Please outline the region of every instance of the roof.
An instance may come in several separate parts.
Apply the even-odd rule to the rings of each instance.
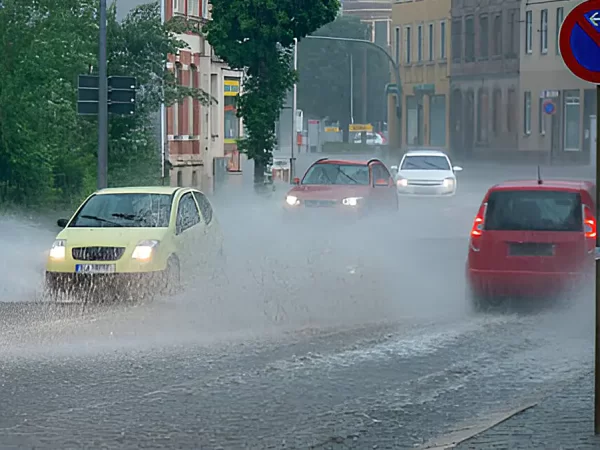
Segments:
[[[368,160],[351,160],[329,159],[324,159],[315,161],[315,164],[334,164],[355,165],[360,165],[365,166],[372,162],[376,161],[381,162],[378,158],[373,158]]]
[[[139,186],[135,187],[127,187],[111,188],[107,188],[97,191],[97,194],[133,194],[137,193],[144,194],[162,194],[171,195],[177,191],[181,187],[165,186]]]
[[[406,156],[447,156],[446,153],[440,150],[434,149],[416,149],[412,150],[408,150],[406,153]]]
[[[547,189],[582,190],[580,189],[588,190],[594,186],[592,182],[583,180],[542,180],[542,184],[538,184],[538,179],[532,179],[528,180],[514,180],[502,182],[491,187],[490,190],[506,190],[528,188],[533,188],[542,190]]]

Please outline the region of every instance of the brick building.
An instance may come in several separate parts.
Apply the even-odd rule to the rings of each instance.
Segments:
[[[242,125],[235,114],[235,99],[240,91],[241,73],[231,70],[215,56],[211,47],[203,37],[195,34],[185,34],[178,37],[187,43],[188,47],[168,57],[168,68],[174,71],[178,83],[185,86],[200,88],[218,100],[209,106],[202,106],[197,99],[187,98],[180,103],[167,108],[165,150],[170,166],[171,185],[197,186],[208,192],[212,191],[214,180],[214,158],[228,157],[228,169],[235,171],[240,170],[240,161],[235,142],[242,132]],[[164,0],[165,21],[176,16],[183,16],[188,20],[200,24],[209,19],[210,15],[208,0]]]

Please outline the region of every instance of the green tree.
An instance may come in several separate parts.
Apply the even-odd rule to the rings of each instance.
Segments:
[[[95,188],[97,140],[97,119],[77,116],[76,109],[78,75],[97,67],[98,37],[97,0],[0,0],[0,90],[0,200],[24,204],[49,204],[59,201],[77,201]],[[112,184],[138,184],[155,182],[159,176],[160,155],[156,122],[159,103],[172,104],[187,97],[196,97],[206,104],[210,99],[202,90],[178,86],[165,63],[168,54],[187,45],[173,34],[181,30],[181,24],[174,22],[161,24],[159,3],[155,1],[132,10],[122,23],[116,22],[114,5],[110,8],[107,20],[109,75],[134,75],[140,85],[136,114],[129,117],[111,116],[109,134],[109,178]]]
[[[361,122],[366,111],[366,121],[372,123],[384,121],[386,113],[386,101],[384,93],[385,84],[389,82],[389,64],[385,56],[364,44],[350,42],[304,39],[299,47],[299,69],[298,104],[305,114],[318,117],[327,117],[333,122],[339,122],[344,132],[345,141],[348,139],[348,126],[351,122],[350,94],[353,92],[355,122]],[[369,39],[372,30],[369,25],[352,16],[340,16],[334,21],[322,27],[313,34],[317,36],[325,36],[360,39]],[[351,89],[350,74],[350,54],[354,73],[354,85]],[[367,78],[367,91],[363,91],[362,80],[364,74]],[[365,60],[364,55],[365,49],[367,53]]]
[[[243,94],[239,97],[238,114],[244,121],[245,135],[239,142],[239,148],[254,160],[254,177],[257,184],[261,182],[265,168],[272,158],[272,151],[276,142],[275,126],[286,95],[298,77],[291,64],[292,47],[295,38],[300,39],[335,19],[341,6],[339,0],[306,0],[302,2],[295,0],[212,0],[212,20],[205,25],[204,31],[216,54],[232,68],[245,71]]]

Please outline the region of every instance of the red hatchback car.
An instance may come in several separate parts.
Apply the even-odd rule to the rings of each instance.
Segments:
[[[577,290],[593,272],[595,243],[597,228],[595,205],[595,186],[592,182],[576,181],[534,181],[505,182],[489,189],[480,207],[471,230],[466,271],[468,296],[476,310],[482,310],[491,305],[493,300],[517,296],[548,296],[569,289]]]
[[[398,210],[398,200],[392,176],[383,163],[377,159],[372,159],[367,161],[337,160],[322,158],[313,163],[308,169],[302,179],[297,178],[293,181],[295,185],[287,194],[283,207],[290,213],[305,211],[309,209],[324,208],[356,216],[375,210]]]

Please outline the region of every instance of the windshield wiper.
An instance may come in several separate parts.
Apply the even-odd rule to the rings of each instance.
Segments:
[[[428,161],[424,161],[424,163],[438,170],[448,170],[441,167],[440,167]]]
[[[111,224],[117,227],[122,227],[123,225],[116,222],[111,221],[100,217],[89,215],[81,215],[80,218],[95,220],[100,222],[107,223]]]
[[[127,220],[135,220],[140,221],[144,219],[138,215],[121,213],[115,213],[111,215],[114,217],[119,218]]]
[[[359,182],[341,170],[342,169],[338,166],[337,168],[338,172],[342,174],[352,181],[353,183],[358,185],[359,183]]]

